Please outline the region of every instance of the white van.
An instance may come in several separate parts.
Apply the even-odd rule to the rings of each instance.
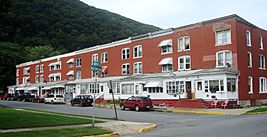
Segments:
[[[65,103],[63,95],[56,95],[50,94],[49,96],[48,94],[46,98],[45,96],[44,103],[52,103],[50,104],[59,103]]]

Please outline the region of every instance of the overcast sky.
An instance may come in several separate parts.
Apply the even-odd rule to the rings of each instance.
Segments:
[[[81,0],[81,1],[97,8],[104,9],[113,12],[140,22],[157,26],[163,28],[163,29],[179,27],[180,26],[198,22],[223,16],[234,14],[238,15],[257,26],[267,30],[267,0]]]

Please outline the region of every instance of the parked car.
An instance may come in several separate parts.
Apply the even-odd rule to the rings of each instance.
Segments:
[[[133,96],[131,97],[130,97],[126,100],[120,103],[120,106],[121,110],[125,110],[125,108],[134,109],[135,111],[144,110],[149,110],[153,109],[153,107],[152,100],[148,97],[137,96]]]
[[[18,97],[18,101],[31,102],[32,102],[32,99],[36,96],[29,94],[31,93],[22,93],[24,94],[20,94]]]
[[[44,103],[45,99],[43,96],[37,96],[33,98],[32,101],[33,102]]]
[[[90,95],[79,95],[75,97],[75,98],[70,101],[72,107],[73,106],[76,104],[78,104],[80,107],[85,106],[92,106],[93,101],[93,97]]]
[[[9,98],[8,96],[7,100],[12,101],[17,101],[19,98],[19,94],[18,93],[14,93],[16,94],[12,94]]]
[[[59,103],[65,103],[63,95],[57,95],[49,94],[51,95],[47,95],[44,100],[44,103],[52,103],[50,104]]]
[[[4,100],[3,99],[5,95],[0,95],[0,100]]]

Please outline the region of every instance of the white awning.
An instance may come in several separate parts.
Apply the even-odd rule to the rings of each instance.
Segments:
[[[158,81],[151,81],[149,82],[144,86],[145,88],[150,87],[163,87],[162,84],[162,82]]]
[[[74,63],[74,58],[72,58],[68,60],[67,63],[69,64],[70,63]]]
[[[65,86],[63,85],[55,85],[50,87],[52,88],[50,89],[57,88],[65,88]]]
[[[168,45],[172,46],[172,39],[168,39],[168,40],[161,41],[159,45],[158,46],[160,47]]]
[[[54,77],[54,73],[50,74],[49,73],[48,77]]]
[[[23,87],[19,87],[14,90],[25,90],[25,88]]]
[[[61,74],[62,73],[55,73],[54,75],[55,77],[59,76],[60,78]]]
[[[29,87],[28,90],[38,90],[38,87]]]
[[[43,87],[42,90],[50,90],[52,88],[50,87]]]
[[[61,63],[61,61],[57,61],[59,62],[54,62],[54,65],[60,65]]]
[[[69,71],[67,74],[67,76],[74,75],[74,71]]]
[[[26,71],[30,70],[30,67],[28,67],[24,69],[28,70]]]
[[[171,58],[166,58],[162,59],[159,63],[159,65],[173,64],[173,59]]]
[[[48,66],[52,66],[56,63],[52,62],[54,63],[50,63]]]

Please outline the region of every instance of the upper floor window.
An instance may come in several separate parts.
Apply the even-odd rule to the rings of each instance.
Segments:
[[[265,56],[263,55],[259,55],[259,68],[261,69],[265,69],[266,68],[265,65]]]
[[[231,44],[231,31],[229,30],[224,30],[222,31],[217,31],[216,34],[216,44],[217,46],[222,45]]]
[[[162,59],[159,63],[159,65],[163,66],[162,67],[162,72],[166,72],[173,71],[173,59],[171,58],[166,58]]]
[[[186,36],[187,37],[182,37],[178,39],[178,51],[183,51],[190,50],[190,37]]]
[[[23,69],[23,74],[30,74],[30,67],[28,67],[26,68]]]
[[[252,67],[252,53],[250,52],[248,52],[248,67]]]
[[[128,62],[127,64],[123,64],[122,67],[122,75],[129,75],[130,73],[130,64]]]
[[[69,68],[73,68],[74,66],[74,58],[69,59],[66,63],[67,63]]]
[[[92,65],[93,63],[93,62],[98,61],[98,54],[93,54],[92,57]]]
[[[253,78],[250,76],[248,76],[248,88],[249,92],[247,93],[252,94],[253,92]]]
[[[76,61],[76,67],[81,67],[82,63],[82,62],[81,58],[77,58]]]
[[[21,84],[19,82],[19,78],[16,78],[16,85],[17,85]]]
[[[39,76],[37,74],[35,77],[35,83],[39,83]]]
[[[55,66],[55,70],[60,70],[61,68],[61,62],[58,62]]]
[[[246,42],[247,46],[250,46],[251,48],[251,35],[250,31],[246,31]]]
[[[36,65],[35,69],[37,74],[38,72],[39,74],[39,65]]]
[[[108,56],[107,52],[103,52],[101,55],[101,62],[104,63],[108,62]]]
[[[125,59],[129,59],[130,57],[130,48],[126,48],[122,49],[121,53],[122,51],[122,59],[124,60]]]
[[[23,77],[23,84],[30,83],[30,77]]]
[[[19,76],[19,69],[17,69],[16,72],[16,76]]]
[[[160,48],[161,46],[161,54],[165,54],[172,53],[172,39],[168,39],[168,40],[161,41],[159,45]]]
[[[178,66],[179,64],[178,70],[190,70],[191,68],[191,61],[190,56],[181,56],[183,57],[179,57],[178,60]]]
[[[143,69],[142,64],[142,62],[135,62],[134,65],[134,69],[133,73],[136,74],[141,74],[143,70],[141,69]]]
[[[232,64],[232,52],[230,51],[220,51],[216,53],[216,66],[219,67],[230,67]]]
[[[133,48],[133,58],[138,58],[142,57],[142,46],[140,45],[136,46]]]
[[[263,49],[263,39],[261,34],[259,38],[260,43],[259,48],[262,49]]]
[[[40,73],[43,73],[44,69],[44,65],[42,63],[40,66]]]
[[[266,88],[266,78],[264,77],[260,77],[259,80],[259,93],[267,93]]]
[[[76,72],[76,79],[81,79],[81,72],[82,71],[78,70]]]
[[[40,82],[44,82],[44,76],[42,75],[40,75]]]

